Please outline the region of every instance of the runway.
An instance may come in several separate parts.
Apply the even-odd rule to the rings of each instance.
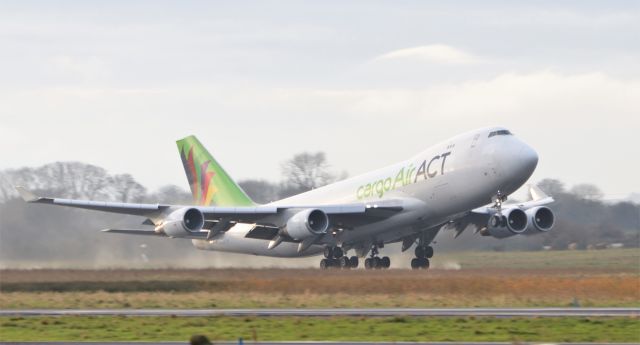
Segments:
[[[512,345],[512,342],[341,342],[303,341],[299,342],[295,341],[287,342],[260,342],[244,341],[244,344],[286,345],[331,345],[335,344],[350,345],[381,345],[386,344],[409,345]],[[162,345],[175,345],[188,344],[188,342],[0,342],[0,345],[33,345],[37,344],[48,345],[149,345],[153,344]],[[545,345],[626,345],[630,345],[627,343],[570,343],[536,342],[519,342],[520,345],[536,344]],[[215,345],[235,345],[240,343],[238,341],[232,342],[225,342],[215,341]]]
[[[427,308],[363,308],[359,309],[341,308],[315,309],[294,309],[289,309],[44,309],[0,310],[0,316],[19,316],[23,317],[34,316],[179,316],[186,317],[209,316],[261,316],[265,317],[284,316],[312,317],[343,316],[361,316],[378,317],[401,316],[431,316],[435,317],[458,316],[527,317],[627,317],[640,315],[640,308]]]

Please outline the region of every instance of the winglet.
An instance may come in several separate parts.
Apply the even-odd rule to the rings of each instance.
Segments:
[[[25,202],[36,202],[41,199],[41,198],[21,186],[15,186],[15,188]]]

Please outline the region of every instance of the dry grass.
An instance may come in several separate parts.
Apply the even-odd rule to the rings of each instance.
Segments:
[[[156,269],[134,270],[0,270],[0,308],[223,308],[256,307],[387,307],[566,306],[576,301],[585,306],[640,306],[640,251],[635,249],[596,252],[458,253],[463,269],[457,270],[436,269],[427,271],[415,271],[398,269],[379,271],[354,270],[350,271],[306,269]],[[511,262],[516,268],[489,268],[495,264],[499,267]],[[533,268],[519,267],[531,261]]]
[[[294,307],[375,307],[515,306],[567,306],[576,299],[584,306],[640,306],[640,276],[632,273],[608,273],[588,271],[548,270],[543,271],[475,270],[417,272],[401,270],[379,271],[346,271],[332,270],[321,274],[316,270],[166,270],[136,271],[117,270],[107,271],[3,271],[3,291],[0,295],[0,308],[23,308],[44,307],[53,308],[76,307],[99,308],[181,308]]]

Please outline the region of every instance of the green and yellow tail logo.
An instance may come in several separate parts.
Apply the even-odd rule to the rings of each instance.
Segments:
[[[233,180],[203,146],[195,136],[190,136],[177,141],[177,144],[183,164],[191,189],[196,204],[204,206],[250,206],[255,204],[239,186]]]

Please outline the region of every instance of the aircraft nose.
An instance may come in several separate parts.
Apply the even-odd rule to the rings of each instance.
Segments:
[[[522,174],[531,175],[535,169],[537,165],[539,157],[537,153],[534,149],[527,145],[523,143],[521,148],[519,151],[517,159],[519,165],[518,169]]]

